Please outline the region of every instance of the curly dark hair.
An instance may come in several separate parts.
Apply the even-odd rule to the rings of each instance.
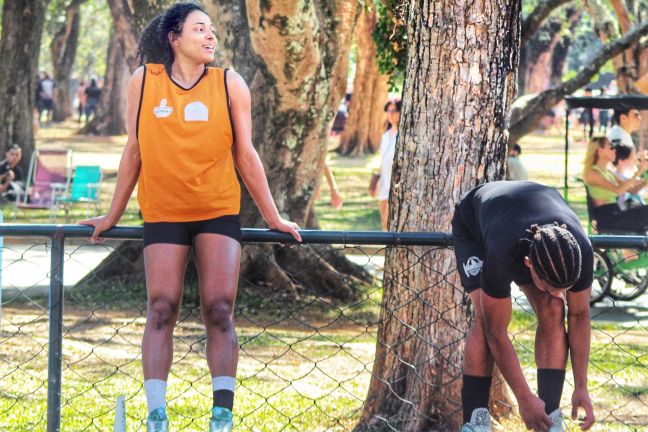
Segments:
[[[574,285],[580,276],[582,265],[582,256],[579,244],[573,235],[567,230],[566,225],[559,225],[557,222],[551,225],[540,226],[532,225],[530,230],[532,235],[529,251],[529,257],[534,269],[540,278],[556,288],[568,288]]]
[[[152,63],[156,63],[168,65],[172,64],[174,60],[173,52],[168,37],[168,33],[181,34],[184,22],[189,14],[195,11],[199,11],[206,13],[204,9],[197,4],[189,3],[176,3],[164,12],[153,19],[144,30],[140,38],[137,50],[137,58],[140,64]]]

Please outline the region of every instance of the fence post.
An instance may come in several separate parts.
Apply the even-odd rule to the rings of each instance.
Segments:
[[[62,367],[62,346],[63,306],[63,280],[64,248],[65,236],[62,230],[57,230],[52,236],[49,302],[49,340],[48,363],[48,405],[47,432],[61,432],[61,389]]]

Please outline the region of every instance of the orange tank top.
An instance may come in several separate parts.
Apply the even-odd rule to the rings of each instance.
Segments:
[[[184,89],[170,79],[164,66],[159,64],[146,64],[137,123],[137,135],[142,163],[138,186],[138,199],[144,222],[183,222],[204,220],[227,215],[237,215],[240,210],[240,187],[234,167],[232,148],[234,137],[228,102],[226,83],[226,70],[218,68],[206,68],[205,73],[192,88]]]

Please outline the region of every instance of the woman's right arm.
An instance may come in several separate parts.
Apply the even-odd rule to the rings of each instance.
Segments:
[[[600,187],[613,192],[618,195],[625,193],[637,186],[641,182],[634,178],[627,180],[617,179],[618,184],[612,183],[599,172],[592,169],[584,175],[586,184]]]
[[[108,213],[105,215],[81,221],[80,224],[93,226],[95,230],[90,240],[94,243],[100,242],[98,238],[101,233],[117,224],[124,212],[138,179],[141,166],[141,161],[137,136],[137,116],[139,108],[144,71],[144,67],[140,67],[133,74],[129,81],[127,89],[127,115],[128,137],[120,162],[115,190]]]

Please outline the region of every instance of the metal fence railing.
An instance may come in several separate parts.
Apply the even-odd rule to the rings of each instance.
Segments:
[[[120,394],[126,397],[128,431],[143,431],[146,411],[141,369],[140,345],[146,314],[146,292],[138,270],[141,227],[115,228],[105,233],[106,243],[92,246],[87,241],[91,228],[71,225],[0,225],[2,263],[0,301],[0,431],[112,431],[116,399]],[[385,252],[391,248],[435,250],[452,246],[451,236],[443,233],[396,233],[304,231],[302,248],[311,258],[310,264],[289,270],[287,282],[274,284],[251,276],[242,278],[236,308],[236,324],[241,348],[235,406],[235,431],[352,431],[366,400],[374,362],[378,327],[380,322],[383,279]],[[644,294],[627,303],[606,297],[592,308],[593,325],[590,364],[590,389],[599,422],[594,430],[648,430],[648,299]],[[168,409],[174,431],[205,430],[211,399],[209,373],[204,359],[205,341],[197,300],[196,282],[189,278],[174,341],[174,362],[169,379]],[[523,295],[514,289],[515,312],[510,331],[528,381],[536,380],[533,360],[535,321]],[[265,230],[244,229],[245,248],[266,247],[268,265],[279,266],[273,256],[279,242],[291,242],[287,236]],[[592,241],[597,249],[630,248],[646,250],[646,237],[592,236]],[[338,275],[337,282],[347,290],[339,299],[311,283],[321,266]],[[346,257],[350,271],[342,272],[330,266],[332,258]],[[562,404],[569,407],[572,381],[568,374]],[[525,430],[514,413],[506,430]],[[361,284],[352,274],[355,269],[366,276]],[[125,240],[134,240],[131,250]]]

